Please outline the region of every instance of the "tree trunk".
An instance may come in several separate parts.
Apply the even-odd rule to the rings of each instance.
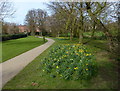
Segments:
[[[59,33],[58,31],[58,36],[56,37],[59,37]]]
[[[32,30],[31,33],[32,36],[36,35],[34,34],[34,30]]]
[[[32,24],[29,28],[30,28],[31,34],[33,37],[35,34],[35,28]]]
[[[82,45],[83,41],[83,34],[81,29],[79,32],[79,43],[81,43]]]
[[[80,3],[81,7],[80,10],[79,10],[81,14],[80,16],[80,20],[81,26],[79,25],[81,28],[79,30],[79,43],[81,43],[82,45],[83,41],[83,34],[84,28],[83,24],[84,26],[83,19],[84,19],[83,12],[81,8],[83,7],[83,3],[82,2]]]
[[[91,36],[92,39],[94,37],[95,29],[95,23],[94,21],[92,33]]]
[[[0,34],[2,34],[2,33],[3,29],[2,31],[3,27],[3,23],[4,22],[0,21]]]
[[[45,42],[45,36],[43,36],[43,42]]]
[[[73,31],[71,29],[70,35],[70,39],[72,42],[73,36]]]

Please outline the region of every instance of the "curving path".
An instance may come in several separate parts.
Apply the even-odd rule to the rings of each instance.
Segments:
[[[4,62],[0,64],[0,78],[3,78],[1,79],[0,80],[0,89],[10,80],[16,75],[27,65],[38,56],[49,47],[55,42],[54,40],[47,38],[45,38],[49,41],[48,42],[42,45],[35,48],[24,53],[11,59]]]

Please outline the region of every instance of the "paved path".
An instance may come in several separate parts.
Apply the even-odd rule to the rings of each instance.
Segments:
[[[1,82],[3,83],[0,83],[0,86],[3,86],[1,87],[0,88],[2,88],[4,85],[16,75],[27,65],[38,56],[50,46],[54,43],[54,40],[47,38],[45,38],[49,41],[48,42],[40,46],[33,49],[22,54],[11,59],[0,64],[0,79],[2,76],[2,81],[0,81]]]

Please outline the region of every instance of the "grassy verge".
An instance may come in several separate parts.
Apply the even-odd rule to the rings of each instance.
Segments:
[[[2,62],[3,62],[9,59],[21,54],[25,52],[38,46],[43,44],[43,42],[44,44],[43,39],[34,37],[32,36],[28,36],[30,37],[23,38],[12,40],[10,40],[2,42]]]
[[[106,47],[106,42],[101,40],[94,40],[87,45],[91,50],[91,51],[96,57],[99,68],[98,76],[90,80],[77,80],[79,81],[69,80],[69,81],[61,79],[56,77],[57,78],[52,78],[48,75],[44,74],[44,73],[40,67],[40,60],[50,54],[47,52],[56,46],[60,44],[73,44],[78,43],[78,40],[76,38],[74,41],[66,40],[60,40],[56,39],[55,38],[56,42],[39,56],[33,61],[23,70],[15,77],[5,85],[3,89],[117,89],[118,84],[117,79],[118,78],[117,73],[118,75],[117,69],[117,65],[116,61],[109,59],[109,53],[102,49],[102,47]]]

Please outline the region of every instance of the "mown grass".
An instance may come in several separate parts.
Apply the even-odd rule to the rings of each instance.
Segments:
[[[109,54],[105,49],[104,51],[102,47],[106,47],[107,49],[106,41],[98,40],[94,40],[88,43],[88,48],[90,48],[91,52],[95,55],[97,63],[99,68],[97,77],[94,78],[90,80],[80,80],[76,81],[72,80],[65,80],[55,77],[57,78],[52,78],[48,75],[43,72],[41,68],[40,70],[40,60],[50,54],[47,52],[56,46],[60,44],[73,44],[78,43],[78,39],[73,40],[75,41],[66,40],[62,40],[54,39],[56,42],[39,56],[26,67],[16,76],[10,81],[5,85],[3,89],[109,89],[113,90],[118,88],[118,79],[117,62],[114,60],[109,59]]]
[[[12,40],[10,40],[2,42],[2,62],[3,62],[9,59],[21,54],[25,52],[38,46],[43,44],[43,42],[44,44],[43,39],[34,37],[35,36],[28,36],[30,37],[23,38]]]

